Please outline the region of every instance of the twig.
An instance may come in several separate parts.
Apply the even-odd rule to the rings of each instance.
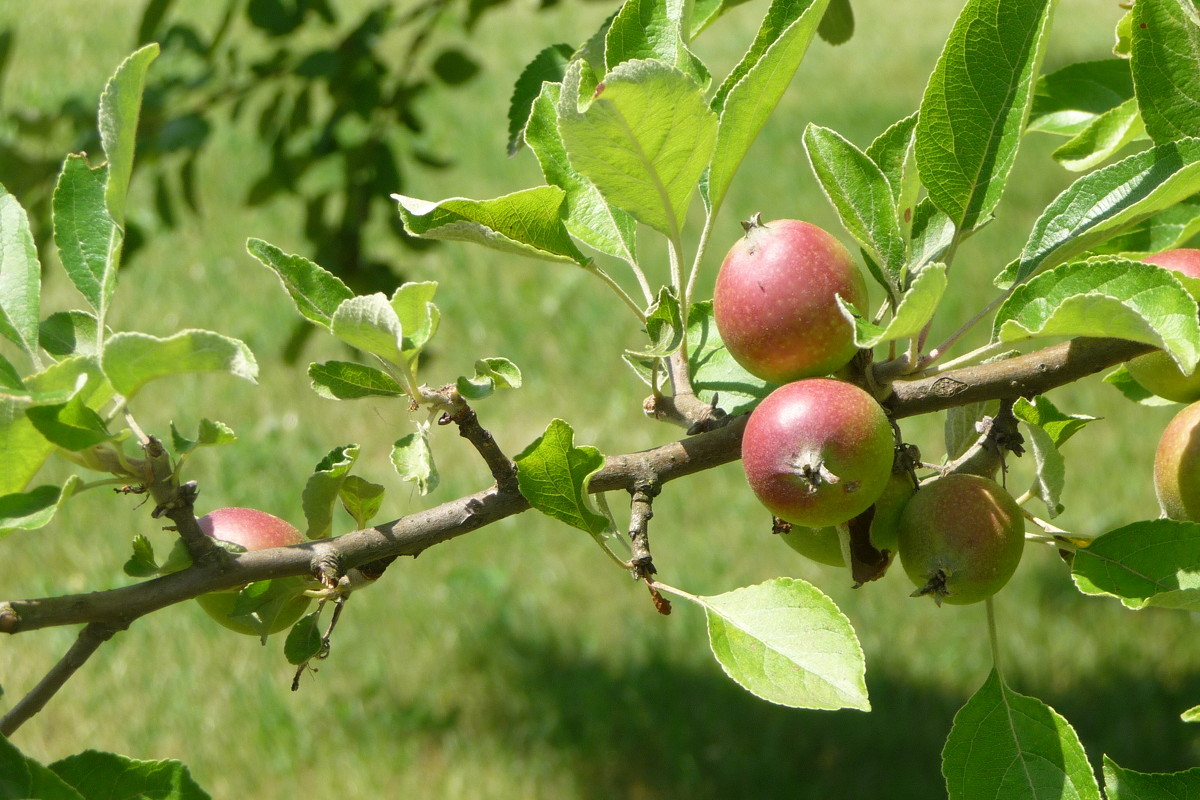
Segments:
[[[97,650],[121,628],[108,624],[90,623],[81,630],[75,641],[64,655],[31,690],[0,719],[0,735],[11,737],[22,724],[37,714],[58,691]]]

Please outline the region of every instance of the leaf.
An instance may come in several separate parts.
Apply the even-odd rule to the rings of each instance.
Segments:
[[[39,332],[41,269],[27,214],[13,195],[0,184],[0,334],[18,346],[36,362]]]
[[[689,362],[693,387],[699,397],[706,402],[719,401],[718,405],[729,414],[737,414],[748,410],[771,391],[776,386],[753,376],[737,363],[723,344],[713,316],[713,304],[710,300],[694,304],[689,314],[688,330]]]
[[[510,156],[515,155],[525,143],[525,134],[535,100],[539,97],[544,82],[557,83],[562,81],[566,68],[574,53],[574,49],[569,45],[560,43],[543,48],[524,69],[516,81],[510,100],[508,113],[509,131],[507,149]]]
[[[719,116],[716,140],[706,182],[705,198],[712,216],[719,209],[735,174],[754,141],[770,117],[804,57],[828,5],[828,0],[773,0],[749,49],[714,93],[710,106]]]
[[[348,475],[342,482],[339,488],[339,497],[345,510],[353,518],[360,529],[366,528],[368,522],[379,513],[385,493],[385,488],[381,485],[370,482],[356,475]]]
[[[86,405],[79,395],[75,395],[65,403],[38,405],[26,410],[26,415],[41,434],[49,441],[55,445],[69,451],[84,450],[109,439],[110,435],[102,418],[93,410]]]
[[[1167,351],[1185,373],[1192,373],[1200,356],[1200,328],[1194,299],[1170,272],[1150,265],[1110,256],[1101,256],[1060,266],[1040,275],[1014,290],[998,310],[993,325],[993,336],[1000,341],[1010,342],[1030,338],[1053,336],[1107,336],[1152,344]]]
[[[109,215],[118,226],[123,226],[125,203],[132,172],[137,128],[146,78],[150,65],[159,53],[158,43],[151,43],[136,51],[123,61],[106,85],[100,99],[99,126],[102,145],[108,164],[105,200]]]
[[[913,113],[895,123],[877,137],[866,150],[866,154],[882,171],[892,191],[900,233],[906,244],[912,236],[921,187],[914,151],[917,114]]]
[[[1060,501],[1065,485],[1066,461],[1047,431],[1035,424],[1027,426],[1026,443],[1033,454],[1035,465],[1035,476],[1033,480],[1032,491],[1046,506],[1048,519],[1053,519],[1063,512],[1063,506]]]
[[[1075,137],[1098,117],[1134,97],[1133,83],[1129,63],[1126,59],[1113,58],[1074,63],[1041,77],[1036,84],[1027,130]]]
[[[1200,232],[1200,196],[1194,195],[1130,227],[1101,243],[1090,252],[1098,254],[1117,253],[1129,254],[1156,253],[1182,246]]]
[[[1185,800],[1200,796],[1200,767],[1174,773],[1140,773],[1120,767],[1106,755],[1103,761],[1106,800]]]
[[[1044,430],[1055,447],[1060,447],[1082,428],[1100,418],[1087,415],[1069,415],[1062,412],[1044,395],[1036,395],[1032,401],[1020,397],[1015,403],[1013,410],[1015,416],[1031,425],[1036,426]]]
[[[852,37],[855,26],[853,12],[850,0],[832,0],[821,19],[818,29],[818,33],[825,42],[834,45],[839,45],[844,43]]]
[[[576,247],[564,227],[565,193],[557,186],[542,186],[517,192],[495,199],[479,201],[465,198],[453,198],[434,202],[393,194],[392,198],[398,202],[400,214],[405,230],[411,235],[423,238],[471,242],[502,251],[545,260],[585,264],[589,261]]]
[[[1039,270],[1056,266],[1200,191],[1200,139],[1187,139],[1149,149],[1081,177],[1065,190],[1044,210],[1035,224],[1019,259],[1008,266],[996,279],[996,285],[1004,288],[1023,281]]]
[[[560,419],[554,419],[544,433],[522,451],[515,459],[518,469],[519,490],[533,508],[559,521],[596,535],[602,534],[612,524],[607,516],[597,511],[591,502],[588,493],[588,483],[592,475],[604,465],[604,457],[594,446],[574,446],[574,433],[569,424]]]
[[[898,277],[906,262],[906,247],[902,233],[892,186],[882,170],[872,159],[835,131],[810,123],[804,132],[803,143],[814,172],[823,190],[838,214],[843,225],[873,261],[882,266],[889,279],[884,285],[892,295],[898,286]]]
[[[1141,0],[1133,7],[1130,62],[1137,101],[1147,132],[1156,144],[1165,144],[1184,137],[1200,136],[1200,60],[1196,57],[1200,47],[1200,24],[1194,4],[1189,0]]]
[[[995,209],[1013,163],[1027,117],[1043,52],[1054,0],[1025,0],[1016,4],[1002,0],[969,0],[955,23],[922,98],[916,131],[916,156],[923,181],[933,202],[951,218],[959,232],[971,231]]]
[[[419,424],[416,432],[405,435],[394,442],[390,457],[394,468],[402,480],[415,483],[419,494],[423,497],[436,489],[440,482],[440,476],[436,467],[429,441],[429,425]]]
[[[855,345],[860,348],[871,348],[883,342],[913,337],[919,335],[934,314],[948,285],[947,268],[945,264],[932,264],[922,269],[904,295],[893,316],[885,326],[879,326],[856,315],[853,308],[839,296],[835,298],[843,314],[855,327]]]
[[[342,302],[354,296],[352,291],[337,277],[314,263],[298,255],[288,255],[278,248],[262,240],[251,238],[247,243],[248,252],[277,275],[303,317],[328,329],[331,325],[333,314]]]
[[[1126,525],[1097,537],[1088,547],[1078,550],[1072,563],[1072,576],[1078,589],[1085,594],[1106,594],[1119,598],[1124,605],[1137,610],[1151,605],[1200,611],[1200,524],[1163,519],[1156,519]]]
[[[708,108],[698,86],[691,78],[660,61],[632,60],[611,69],[583,109],[578,104],[579,69],[574,65],[568,72],[558,109],[560,132],[573,169],[591,180],[610,203],[672,239],[678,239],[684,216],[699,179],[708,164],[716,134],[716,117]]]
[[[438,285],[434,280],[423,282],[406,282],[396,289],[389,301],[400,323],[403,334],[402,343],[402,353],[411,363],[436,332],[440,319],[440,313],[436,305],[432,302]]]
[[[289,663],[295,665],[305,664],[320,653],[324,645],[323,637],[318,627],[319,610],[305,615],[292,626],[285,641],[284,650],[285,656]]]
[[[663,286],[660,290],[658,297],[647,313],[645,331],[649,340],[649,346],[642,350],[626,350],[627,354],[639,359],[650,359],[666,357],[679,348],[684,336],[684,329],[679,301],[672,287]]]
[[[947,251],[956,239],[956,229],[953,223],[945,213],[935,207],[928,198],[924,198],[917,203],[914,212],[911,232],[907,273],[912,275],[938,259]]]
[[[707,87],[712,78],[703,63],[688,49],[682,27],[684,20],[690,13],[691,2],[682,0],[627,0],[612,20],[605,38],[605,64],[608,71],[626,61],[642,59],[653,59],[669,65],[689,76],[702,88]]]
[[[40,323],[39,330],[39,345],[50,355],[60,358],[74,355],[93,356],[99,352],[98,344],[99,340],[97,318],[88,312],[76,310],[77,311],[55,312]]]
[[[320,364],[314,363],[309,365],[308,372],[313,390],[319,395],[328,399],[344,400],[355,399],[371,396],[398,397],[405,396],[405,392],[394,378],[383,371],[373,367],[351,362],[331,361]]]
[[[1144,136],[1144,128],[1136,100],[1131,99],[1097,117],[1075,137],[1054,151],[1052,157],[1068,170],[1079,172],[1088,170],[1102,163],[1131,142]]]
[[[1183,721],[1191,723],[1200,722],[1200,705],[1188,709],[1180,715]]]
[[[186,766],[176,760],[140,761],[116,754],[89,750],[52,763],[50,769],[69,784],[81,792],[85,800],[125,800],[135,798],[152,798],[156,800],[207,800],[211,797],[193,780]]]
[[[317,464],[312,475],[307,480],[302,495],[302,506],[307,523],[306,536],[310,539],[324,539],[332,533],[333,510],[334,504],[338,497],[341,485],[357,459],[360,449],[357,444],[347,444],[333,449]]]
[[[103,320],[116,286],[118,264],[116,260],[122,234],[107,209],[105,195],[108,169],[103,166],[92,169],[83,155],[69,155],[64,163],[52,198],[54,238],[61,261],[71,281],[96,313],[98,319]]]
[[[522,376],[518,367],[508,359],[501,357],[492,357],[475,361],[475,376],[469,379],[464,376],[457,378],[456,388],[459,394],[470,401],[488,397],[495,389],[518,388],[522,385]]]
[[[37,800],[84,800],[84,796],[78,792],[47,768],[36,761],[23,755],[7,737],[0,737],[0,797],[17,799],[25,798],[37,798]]]
[[[981,432],[977,425],[984,416],[993,416],[998,412],[999,400],[992,400],[973,403],[959,407],[953,407],[947,410],[947,415],[943,425],[943,433],[947,454],[947,461],[953,461],[963,454],[979,439]]]
[[[191,451],[200,446],[214,446],[228,444],[236,442],[238,438],[232,429],[223,423],[206,418],[202,418],[198,427],[197,438],[193,440],[188,439],[180,434],[173,421],[171,427],[172,442],[176,455],[182,455]]]
[[[257,362],[247,345],[239,340],[204,330],[188,329],[164,338],[133,332],[121,332],[110,337],[106,344],[102,359],[103,370],[115,390],[127,399],[132,397],[147,383],[156,379],[194,372],[223,372],[255,384],[258,370]]]
[[[751,693],[767,701],[788,707],[829,710],[847,708],[869,711],[863,652],[851,623],[828,597],[806,582],[791,578],[780,578],[714,596],[692,598],[705,609],[711,650],[727,674]]]
[[[1152,407],[1174,405],[1174,401],[1170,401],[1153,394],[1139,384],[1125,366],[1121,366],[1104,376],[1103,380],[1116,388],[1130,401]]]
[[[155,576],[159,571],[159,566],[156,561],[152,544],[146,536],[139,534],[132,539],[132,554],[123,566],[123,570],[128,576],[141,578]]]
[[[339,305],[332,318],[330,328],[334,336],[353,347],[397,365],[404,364],[406,360],[403,355],[403,332],[399,318],[394,308],[382,292],[369,295],[355,296],[345,300]]]
[[[0,496],[0,536],[10,533],[15,530],[34,530],[45,526],[53,517],[62,503],[68,500],[78,489],[82,482],[77,476],[71,476],[63,486],[44,485],[25,493],[16,493]]]
[[[548,183],[559,187],[566,192],[566,218],[564,223],[570,234],[590,247],[632,264],[636,263],[636,220],[626,212],[612,206],[593,183],[572,167],[558,127],[558,105],[561,95],[561,85],[545,83],[534,104],[525,132],[525,139],[537,158]]]
[[[1081,800],[1100,800],[1099,788],[1078,737],[1068,722],[1040,700],[1018,694],[1005,685],[994,668],[985,683],[957,713],[942,754],[942,771],[946,779],[949,800],[980,800],[986,798],[1009,800],[1045,800],[1069,797]]]
[[[747,0],[694,0],[690,24],[689,39],[696,37],[717,19],[731,9],[749,1]]]

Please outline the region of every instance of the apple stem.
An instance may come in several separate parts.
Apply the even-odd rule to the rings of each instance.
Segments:
[[[985,600],[989,640],[993,661],[993,666],[998,676],[1002,678],[1001,661],[1001,657],[993,597],[989,597]]]

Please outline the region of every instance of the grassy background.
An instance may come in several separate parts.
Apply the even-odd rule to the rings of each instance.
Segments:
[[[656,504],[652,543],[663,580],[697,593],[716,593],[783,574],[811,580],[832,596],[854,622],[866,651],[873,712],[800,712],[767,705],[731,683],[708,654],[702,615],[678,602],[671,618],[656,616],[643,589],[608,564],[588,538],[527,513],[393,566],[380,586],[353,598],[335,639],[332,657],[294,694],[278,640],[266,647],[213,626],[193,604],[166,609],[118,636],[14,740],[24,751],[46,762],[91,746],[146,758],[181,758],[213,796],[516,798],[938,797],[944,792],[938,757],[954,713],[985,678],[990,662],[982,607],[940,609],[907,598],[910,587],[900,572],[855,592],[842,572],[806,563],[767,535],[764,520],[734,464],[670,485]],[[428,499],[388,475],[387,448],[411,426],[403,407],[369,401],[337,405],[314,397],[302,372],[277,360],[294,312],[274,278],[243,252],[248,235],[301,251],[298,210],[282,204],[242,209],[242,180],[264,157],[249,131],[225,125],[203,160],[203,217],[152,241],[124,275],[113,327],[162,334],[191,325],[246,339],[261,359],[259,387],[224,379],[188,380],[148,389],[135,412],[151,430],[208,416],[230,423],[240,444],[192,459],[205,508],[246,503],[300,522],[299,491],[313,464],[333,446],[354,440],[364,445],[360,473],[389,485],[388,515],[397,516],[484,486],[487,474],[451,431],[435,439],[444,485]],[[526,387],[480,405],[481,418],[509,453],[522,449],[556,415],[572,422],[578,439],[611,454],[648,447],[676,436],[640,418],[641,385],[621,367],[613,341],[633,341],[637,330],[614,296],[577,271],[449,244],[418,255],[394,248],[408,278],[440,280],[444,322],[426,378],[432,382],[467,372],[475,357],[506,354],[525,369]],[[1049,702],[1074,724],[1094,761],[1104,752],[1131,769],[1168,772],[1200,763],[1200,737],[1177,714],[1200,700],[1200,661],[1193,619],[1175,612],[1134,612],[1077,594],[1055,554],[1031,551],[997,603],[1006,668],[1013,687]],[[800,133],[812,119],[862,144],[915,107],[958,4],[858,1],[859,32],[839,49],[817,42],[733,187],[701,292],[708,293],[719,257],[750,213],[806,218],[839,230],[802,156]],[[524,4],[491,14],[469,42],[487,69],[455,103],[423,108],[437,150],[456,159],[453,170],[412,173],[409,192],[424,198],[493,196],[539,182],[532,157],[502,157],[510,82],[537,49],[553,41],[583,39],[610,10],[607,4],[567,3],[542,14]],[[1090,534],[1156,513],[1149,475],[1154,442],[1172,410],[1133,408],[1093,378],[1053,396],[1062,409],[1105,417],[1074,441],[1062,526]],[[5,112],[99,89],[130,46],[141,3],[91,2],[86,16],[67,0],[0,5],[0,26],[16,26],[16,48],[4,93]],[[98,496],[77,500],[50,529],[8,537],[0,564],[0,598],[83,591],[128,583],[121,570],[131,536],[145,532],[163,550],[169,540],[132,500]],[[944,333],[968,317],[995,271],[1017,251],[1037,211],[1071,180],[1047,158],[1056,141],[1033,138],[1026,145],[997,220],[956,261],[961,290],[945,310]],[[1062,0],[1048,66],[1105,55],[1119,8]],[[55,630],[0,641],[0,676],[9,702],[23,694],[67,647],[75,631]],[[719,77],[752,37],[763,2],[737,8],[696,46]],[[930,458],[940,455],[941,419],[906,421],[905,432]],[[47,310],[75,306],[73,294],[53,268],[47,272]],[[307,360],[342,356],[337,347],[314,336]],[[135,185],[133,207],[149,207],[148,186]],[[1029,466],[1018,464],[1011,485],[1025,486]]]

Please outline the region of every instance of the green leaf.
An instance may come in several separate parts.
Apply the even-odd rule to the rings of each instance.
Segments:
[[[885,326],[879,326],[856,315],[855,310],[840,297],[836,298],[843,315],[854,324],[856,346],[862,348],[872,348],[883,342],[909,338],[919,335],[934,314],[948,285],[947,268],[944,264],[932,264],[922,269],[904,296],[894,314]]]
[[[24,390],[25,388],[20,376],[15,367],[0,353],[0,389],[5,389]]]
[[[238,592],[233,605],[227,615],[230,620],[249,627],[257,633],[264,644],[273,627],[280,616],[289,612],[297,601],[307,603],[302,594],[308,584],[306,578],[292,576],[258,581],[248,584]]]
[[[933,202],[950,217],[960,232],[971,231],[991,214],[999,200],[1016,154],[1033,95],[1033,87],[1042,58],[1054,0],[1024,0],[1018,3],[1001,0],[969,0],[958,18],[926,88],[920,107],[916,133],[916,156],[923,181]]]
[[[440,482],[440,476],[435,463],[429,440],[429,425],[419,424],[416,432],[405,435],[394,442],[390,457],[394,468],[402,480],[415,483],[419,494],[424,496],[435,490]]]
[[[284,648],[285,656],[289,663],[295,665],[305,664],[320,653],[324,645],[323,637],[318,627],[319,611],[314,611],[306,615],[293,625],[286,638]]]
[[[1055,447],[1060,447],[1076,433],[1090,423],[1101,418],[1085,415],[1069,415],[1061,411],[1044,395],[1036,395],[1032,401],[1020,397],[1015,403],[1013,410],[1015,416],[1029,424],[1043,429]]]
[[[706,182],[705,198],[712,216],[719,209],[735,174],[754,141],[770,117],[804,57],[828,5],[828,0],[773,0],[749,49],[714,93],[709,105],[719,116],[716,140]]]
[[[146,77],[151,63],[159,54],[158,43],[151,43],[134,52],[121,64],[106,85],[100,99],[99,126],[101,141],[108,165],[105,199],[109,215],[118,226],[123,226],[125,203],[133,167],[136,135]]]
[[[26,212],[13,195],[0,184],[0,334],[18,346],[36,362],[39,332],[41,268]]]
[[[953,223],[945,213],[935,207],[929,198],[923,198],[917,203],[913,216],[909,250],[909,262],[906,272],[910,275],[915,274],[925,266],[939,259],[953,244],[956,236],[956,229]]]
[[[242,341],[209,331],[189,329],[164,338],[133,332],[123,332],[112,335],[106,344],[102,360],[103,371],[116,391],[128,399],[152,380],[193,372],[223,372],[255,384],[258,370],[253,353]]]
[[[118,264],[116,260],[123,235],[108,211],[105,195],[108,171],[106,166],[91,168],[85,156],[72,154],[67,157],[55,188],[52,201],[54,238],[61,261],[71,281],[96,313],[98,319],[103,320],[116,286]]]
[[[684,329],[679,301],[672,287],[663,286],[660,290],[658,297],[647,313],[645,330],[649,341],[647,348],[640,350],[626,350],[627,354],[638,359],[652,359],[666,357],[679,348],[684,336]]]
[[[1129,63],[1126,59],[1114,58],[1074,63],[1041,77],[1036,84],[1027,130],[1074,137],[1080,133],[1098,117],[1134,97],[1133,83]]]
[[[1053,519],[1063,512],[1063,506],[1060,501],[1065,484],[1066,461],[1047,431],[1035,424],[1027,426],[1025,442],[1034,457],[1035,473],[1031,490],[1045,505],[1048,519]],[[1021,414],[1016,414],[1021,419]]]
[[[1200,722],[1200,705],[1190,708],[1181,714],[1181,719],[1185,722],[1193,723]]]
[[[604,464],[604,456],[593,446],[574,446],[574,432],[568,423],[560,419],[554,419],[544,433],[522,451],[515,459],[518,469],[518,482],[521,493],[533,508],[559,521],[596,535],[604,533],[612,524],[609,518],[595,509],[588,494],[588,481]]]
[[[468,400],[478,400],[489,396],[495,389],[518,388],[522,385],[522,376],[518,367],[508,359],[501,357],[492,357],[475,361],[475,374],[473,378],[459,377],[456,384],[457,392]]]
[[[89,312],[75,311],[55,312],[40,323],[39,330],[40,345],[47,353],[58,358],[76,355],[92,356],[99,352],[98,344],[99,340],[97,318]]]
[[[985,683],[957,713],[942,754],[942,767],[950,800],[978,800],[982,798],[1002,798],[1006,800],[1046,800],[1070,797],[1080,800],[1100,800],[1100,791],[1078,736],[1066,720],[1038,699],[1018,694],[1005,685],[994,668]]]
[[[111,753],[89,750],[53,763],[49,769],[80,792],[85,800],[132,800],[137,797],[152,800],[209,800],[210,796],[193,780],[186,766],[176,760],[142,761]]]
[[[855,26],[853,11],[850,0],[832,0],[821,19],[818,29],[818,33],[825,42],[834,45],[839,45],[844,43],[852,37]]]
[[[608,71],[629,60],[653,59],[669,65],[689,76],[702,88],[708,87],[711,77],[706,67],[688,48],[683,30],[683,23],[690,10],[691,3],[684,0],[627,0],[612,21],[605,38],[605,64]]]
[[[558,105],[561,95],[561,85],[545,83],[533,106],[524,137],[538,160],[547,182],[566,191],[566,214],[565,225],[570,234],[588,246],[632,264],[636,263],[636,220],[626,212],[612,206],[589,179],[578,173],[571,165],[558,126]]]
[[[132,554],[123,566],[123,570],[128,576],[142,578],[157,575],[160,568],[155,558],[153,547],[149,539],[145,535],[139,534],[132,539]]]
[[[1123,364],[1116,369],[1104,376],[1103,380],[1118,389],[1128,400],[1147,406],[1163,406],[1174,405],[1174,401],[1170,401],[1153,394],[1139,384]]]
[[[440,319],[440,311],[432,301],[438,285],[434,280],[423,282],[406,282],[396,289],[389,301],[397,316],[403,333],[402,353],[411,363],[436,332]]]
[[[330,329],[334,336],[353,347],[397,365],[404,364],[403,347],[403,332],[399,318],[394,308],[382,292],[369,295],[355,296],[345,300],[339,305],[332,318]]]
[[[1144,136],[1144,128],[1136,100],[1131,99],[1097,117],[1077,135],[1054,151],[1052,157],[1068,170],[1079,172],[1089,170],[1105,161],[1134,140]]]
[[[1090,251],[1097,254],[1123,253],[1129,256],[1156,253],[1182,246],[1200,233],[1200,196],[1194,195],[1132,226],[1101,243]]]
[[[1078,550],[1072,563],[1072,576],[1079,590],[1086,594],[1105,594],[1118,597],[1125,606],[1135,609],[1154,606],[1200,611],[1200,524],[1163,519],[1132,523],[1108,532],[1097,538],[1086,548]]]
[[[0,797],[18,800],[25,798],[37,798],[37,800],[84,800],[84,796],[78,792],[47,768],[36,761],[23,755],[7,737],[0,737]]]
[[[353,293],[339,278],[312,262],[298,255],[288,255],[278,248],[262,240],[251,238],[247,243],[248,252],[277,275],[302,316],[326,328],[330,327],[333,314],[342,302],[353,297]]]
[[[898,287],[900,273],[906,262],[906,249],[891,183],[876,162],[835,131],[810,123],[804,132],[803,143],[814,173],[846,229],[873,261],[882,266],[889,279],[884,285],[892,295]]]
[[[394,194],[405,229],[411,235],[424,238],[471,242],[502,251],[540,259],[584,265],[589,261],[573,243],[564,225],[566,192],[556,186],[542,186],[513,193],[499,198],[480,201],[463,198],[454,198],[433,202]]]
[[[223,423],[206,418],[202,418],[199,424],[196,439],[192,440],[185,437],[180,433],[172,421],[171,426],[172,442],[176,455],[182,455],[191,451],[200,446],[214,446],[228,444],[236,442],[238,438],[232,429]]]
[[[350,471],[358,457],[360,449],[357,444],[347,444],[333,449],[317,464],[312,475],[308,479],[302,494],[302,506],[307,523],[306,536],[310,539],[319,539],[328,537],[332,533],[333,509],[339,494],[341,485]]]
[[[543,48],[524,69],[516,81],[510,101],[508,114],[509,132],[507,147],[509,156],[515,155],[526,141],[526,131],[534,103],[543,90],[543,82],[557,83],[562,81],[568,64],[575,51],[570,45],[560,43]]]
[[[917,114],[913,113],[895,123],[877,137],[866,150],[866,154],[882,171],[892,191],[900,232],[906,243],[911,235],[921,188],[914,151]]]
[[[1023,281],[1039,270],[1055,266],[1094,247],[1105,240],[1196,194],[1200,189],[1200,139],[1188,139],[1151,148],[1081,177],[1059,195],[1040,215],[1020,256],[997,277],[996,284],[1004,288]]]
[[[1185,771],[1173,773],[1140,773],[1125,769],[1119,766],[1106,755],[1103,761],[1103,773],[1107,800],[1184,800],[1200,796],[1200,768],[1193,768]]]
[[[109,439],[110,435],[102,418],[77,395],[64,403],[33,406],[26,411],[26,415],[41,434],[49,441],[57,446],[69,451],[77,451],[86,449]]]
[[[1196,302],[1170,272],[1142,263],[1110,256],[1102,256],[1057,267],[1018,287],[998,309],[993,328],[993,336],[1000,341],[1009,342],[1038,337],[1059,336],[1113,337],[1151,344],[1166,350],[1185,373],[1192,373],[1200,356],[1200,325],[1197,321]]]
[[[1192,0],[1140,0],[1133,8],[1130,62],[1137,101],[1148,133],[1155,144],[1165,144],[1184,137],[1200,137],[1200,59],[1196,56],[1200,48],[1200,20]]]
[[[339,497],[345,510],[353,518],[360,529],[365,528],[368,522],[379,513],[385,493],[385,487],[368,481],[356,475],[348,475],[342,482],[339,488]]]
[[[851,623],[831,599],[807,582],[790,578],[779,578],[715,596],[691,598],[705,609],[711,650],[726,673],[746,690],[767,701],[789,707],[828,710],[846,708],[870,711],[865,678],[865,657]]]
[[[667,64],[651,60],[632,60],[611,69],[583,109],[578,104],[579,67],[571,65],[558,107],[560,132],[573,168],[591,180],[609,202],[672,239],[678,239],[684,216],[699,179],[708,164],[716,134],[716,117],[708,108],[697,84],[690,78]]]
[[[979,440],[981,433],[977,423],[985,416],[993,416],[998,412],[999,400],[990,400],[948,409],[943,425],[943,438],[945,443],[948,462],[957,459]]]
[[[729,414],[737,414],[748,410],[776,387],[750,374],[735,361],[723,344],[713,316],[712,300],[693,304],[688,323],[689,360],[693,387],[699,397],[706,402],[717,401],[717,405]]]
[[[308,372],[313,390],[319,395],[328,399],[344,400],[355,399],[371,396],[398,397],[405,396],[404,390],[390,375],[376,368],[352,362],[332,361],[320,364],[314,363],[309,365]]]
[[[33,530],[43,527],[50,522],[60,506],[70,498],[78,489],[82,482],[77,476],[71,476],[63,486],[44,485],[25,493],[16,493],[0,496],[0,536],[5,535],[15,530]]]

